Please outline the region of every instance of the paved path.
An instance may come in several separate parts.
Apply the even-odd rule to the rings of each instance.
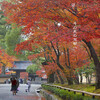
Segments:
[[[36,92],[36,89],[42,86],[40,85],[32,84],[30,92],[25,92],[25,90],[27,87],[27,85],[25,84],[20,84],[18,93],[17,94],[13,96],[11,90],[10,92],[11,85],[9,84],[0,84],[0,100],[45,100],[40,94]]]

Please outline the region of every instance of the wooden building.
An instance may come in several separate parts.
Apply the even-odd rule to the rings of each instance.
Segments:
[[[32,65],[32,62],[30,61],[14,61],[13,68],[9,69],[11,72],[11,70],[16,72],[16,76],[19,78],[23,78],[28,77],[28,72],[27,74],[26,70],[29,65]]]

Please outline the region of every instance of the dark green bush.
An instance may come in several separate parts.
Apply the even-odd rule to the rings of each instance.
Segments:
[[[64,99],[66,99],[67,92],[64,90],[60,89],[59,92],[59,96]]]
[[[85,96],[83,100],[97,100],[99,99],[94,99],[86,96],[86,98]]]
[[[66,90],[67,94],[66,96],[66,100],[73,100],[74,93],[72,92],[70,92]]]
[[[60,89],[56,88],[55,87],[54,92],[57,96],[58,95],[61,94],[59,93]]]
[[[80,94],[76,94],[78,95],[74,95],[74,100],[84,100],[84,97]]]

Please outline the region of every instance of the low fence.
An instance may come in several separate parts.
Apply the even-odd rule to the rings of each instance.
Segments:
[[[87,94],[91,96],[92,96],[93,100],[95,97],[95,96],[100,97],[100,94],[92,93],[84,91],[72,89],[71,88],[67,88],[60,86],[47,84],[43,84],[45,85],[58,88],[62,89],[67,90],[70,92],[71,91],[73,91],[75,95],[78,91],[78,93],[82,93],[82,96],[86,96],[84,95]]]

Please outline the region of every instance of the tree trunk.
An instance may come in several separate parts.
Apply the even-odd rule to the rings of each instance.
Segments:
[[[75,84],[79,84],[79,77],[77,73],[76,74],[74,80]]]
[[[61,82],[61,84],[64,84],[64,81],[60,74],[59,70],[57,70],[57,73],[59,78]]]
[[[93,59],[95,65],[96,73],[96,89],[100,89],[100,63],[96,53],[90,41],[88,42],[85,40],[83,40],[88,47],[90,51],[91,55],[91,56]]]
[[[68,77],[67,79],[68,83],[68,85],[73,85],[73,81],[72,77]]]
[[[82,85],[82,81],[83,79],[82,74],[80,74],[80,82]]]
[[[58,78],[55,72],[54,77],[54,82],[56,83],[60,83]]]
[[[86,85],[88,83],[87,78],[88,77],[84,77],[86,78]]]
[[[5,75],[5,66],[2,66],[2,74]]]
[[[49,75],[48,78],[47,82],[50,83],[54,83],[54,73],[53,73]]]
[[[92,75],[89,75],[88,78],[88,84],[91,84]]]

